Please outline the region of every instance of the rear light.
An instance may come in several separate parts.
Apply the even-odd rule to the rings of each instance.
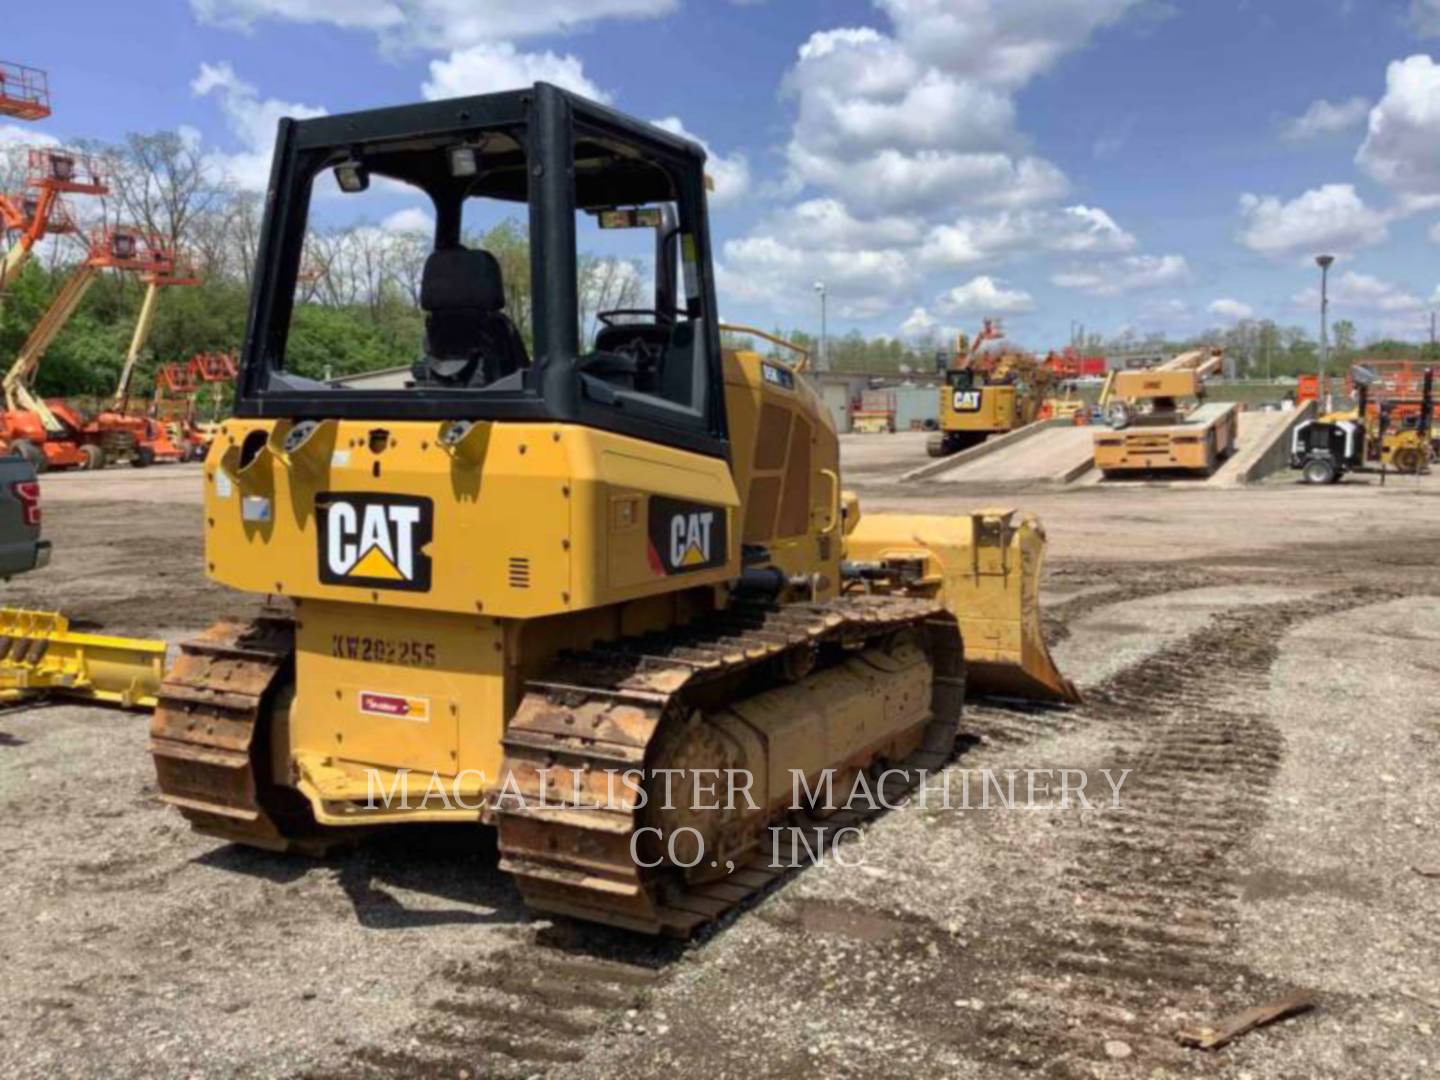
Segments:
[[[37,527],[41,525],[40,484],[36,481],[13,482],[11,488],[15,497],[20,503],[25,524],[31,527]]]

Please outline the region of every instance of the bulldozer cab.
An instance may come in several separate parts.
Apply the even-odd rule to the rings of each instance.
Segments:
[[[557,421],[587,425],[722,458],[728,455],[720,344],[705,197],[704,151],[690,142],[543,83],[530,89],[352,114],[280,122],[235,408],[238,417],[304,419]],[[312,215],[328,213],[337,186],[342,198],[368,191],[374,183],[384,192],[409,189],[429,200],[435,221],[417,291],[425,332],[409,356],[397,351],[391,366],[407,374],[383,388],[301,373],[286,358]],[[650,288],[624,309],[599,312],[593,337],[582,328],[588,303],[578,271],[577,234],[591,228],[653,230],[654,252],[632,266],[649,266]],[[528,260],[507,266],[471,239],[463,223],[488,213],[517,215],[528,229]],[[517,304],[516,275],[534,284]]]

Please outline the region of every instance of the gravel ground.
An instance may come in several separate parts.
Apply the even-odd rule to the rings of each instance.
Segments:
[[[687,947],[529,917],[497,868],[493,839],[483,830],[414,829],[317,862],[244,851],[192,835],[155,797],[142,717],[62,705],[0,713],[1,960],[13,976],[0,983],[0,1072],[7,1076],[529,1077],[621,1074],[1149,1077],[1434,1076],[1440,1062],[1440,854],[1439,593],[1440,479],[1418,482],[1196,491],[1126,486],[1122,492],[1028,492],[1014,501],[1042,514],[1051,537],[1046,620],[1060,666],[1086,690],[1086,704],[1061,713],[973,704],[951,782],[991,769],[1086,769],[1093,810],[1003,811],[910,804],[881,818],[838,860],[807,869]],[[7,603],[62,608],[80,624],[177,639],[251,600],[212,589],[202,578],[193,468],[46,479],[47,528],[57,547],[54,567],[8,586]],[[893,483],[912,459],[900,436],[844,446],[867,507],[948,512],[996,502],[992,494]],[[1314,995],[1318,1008],[1209,1054],[1180,1048],[1173,1032],[1297,991]],[[1100,770],[1128,770],[1115,808]]]

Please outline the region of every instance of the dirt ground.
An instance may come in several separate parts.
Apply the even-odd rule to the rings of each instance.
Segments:
[[[0,963],[0,1073],[8,1077],[100,1076],[393,1077],[672,1076],[1424,1077],[1440,1070],[1440,566],[1440,477],[1313,489],[1282,480],[1242,491],[1128,484],[1098,488],[990,489],[894,482],[924,455],[915,436],[845,440],[846,475],[866,508],[955,513],[1014,504],[1043,518],[1050,538],[1044,597],[1056,658],[1087,698],[1068,711],[971,704],[952,778],[1005,769],[1087,769],[1092,809],[1008,811],[911,803],[878,819],[840,861],[807,868],[687,946],[530,917],[497,869],[493,837],[483,829],[413,829],[320,862],[268,855],[198,837],[156,799],[142,716],[58,704],[0,713]],[[196,467],[46,478],[44,493],[53,567],[6,586],[6,603],[63,609],[80,625],[177,640],[253,600],[224,594],[203,578]],[[1174,1033],[1298,991],[1314,997],[1313,1012],[1248,1034],[1216,1053],[1181,1048]],[[1127,774],[1115,809],[1100,769]]]

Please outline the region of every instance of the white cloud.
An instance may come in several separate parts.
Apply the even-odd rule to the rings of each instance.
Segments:
[[[902,323],[899,328],[899,336],[904,339],[913,340],[933,335],[939,328],[939,321],[922,306],[916,306]]]
[[[1160,255],[1135,255],[1079,267],[1073,267],[1053,275],[1051,279],[1053,284],[1099,296],[1115,296],[1137,291],[1182,283],[1190,278],[1188,261],[1179,254]]]
[[[1419,37],[1431,37],[1440,36],[1440,0],[1410,0],[1409,21],[1412,29]]]
[[[20,144],[39,147],[59,145],[59,141],[53,136],[45,132],[26,125],[4,124],[0,126],[0,146],[8,146]]]
[[[326,115],[325,108],[273,99],[261,99],[255,86],[239,78],[229,63],[211,64],[202,62],[199,72],[190,85],[195,96],[216,95],[229,131],[244,149],[235,153],[215,152],[207,156],[213,166],[239,186],[248,190],[263,191],[268,183],[277,123],[283,117],[303,119]]]
[[[407,207],[391,214],[382,220],[381,225],[382,230],[393,233],[423,233],[427,235],[433,234],[435,225],[433,214],[417,207]]]
[[[767,219],[763,227],[768,234],[780,236],[797,245],[809,245],[822,248],[888,247],[909,245],[918,241],[923,233],[923,222],[917,218],[901,215],[882,216],[861,220],[853,216],[842,201],[832,198],[819,198],[798,203]]]
[[[422,84],[422,92],[427,99],[434,100],[489,93],[528,87],[539,81],[549,82],[586,97],[606,103],[611,97],[584,74],[582,60],[571,54],[559,55],[553,52],[526,52],[519,50],[509,41],[479,43],[451,52],[447,58],[432,60],[429,65],[429,79]]]
[[[867,157],[851,159],[812,154],[805,147],[792,143],[788,160],[798,184],[826,189],[850,201],[889,211],[907,209],[931,212],[958,205],[985,208],[1016,208],[1030,206],[1064,197],[1069,182],[1061,171],[1048,161],[1034,157],[1015,158],[1005,153],[958,153],[942,150],[925,150],[911,155],[889,148]]]
[[[1123,229],[1102,209],[1076,205],[1057,210],[1004,211],[985,217],[966,217],[930,229],[919,257],[929,265],[940,267],[958,267],[1005,258],[1026,250],[1043,250],[1071,254],[1117,254],[1134,250],[1136,239]]]
[[[687,130],[678,117],[670,116],[654,121],[655,125],[667,131],[699,143],[707,153],[706,172],[712,179],[714,188],[709,197],[710,206],[721,206],[736,201],[748,191],[751,179],[748,159],[744,154],[722,155],[715,152],[707,141]]]
[[[1238,322],[1251,319],[1255,316],[1255,311],[1251,306],[1235,299],[1229,298],[1221,298],[1212,302],[1207,309],[1211,314],[1231,322]]]
[[[814,306],[813,281],[825,280],[836,312],[884,314],[930,312],[915,304],[930,272],[971,268],[995,274],[991,264],[1040,252],[1079,256],[1122,256],[1137,250],[1138,242],[1101,208],[1060,205],[1071,184],[1058,166],[1033,149],[1021,130],[1017,91],[1143,0],[874,0],[889,19],[887,27],[841,26],[814,31],[800,46],[782,87],[796,114],[785,149],[786,173],[779,188],[798,201],[724,246],[721,274],[728,295],[785,311],[808,311]],[[1034,305],[1031,296],[983,275],[949,293],[941,308],[991,302],[991,313]]]
[[[1369,274],[1348,271],[1331,280],[1327,289],[1331,306],[1384,313],[1394,315],[1417,312],[1427,307],[1426,301],[1398,285]],[[1318,287],[1312,286],[1292,297],[1292,301],[1297,307],[1312,309],[1319,307],[1320,296]]]
[[[1308,191],[1287,203],[1274,196],[1242,195],[1240,201],[1242,224],[1239,239],[1244,246],[1264,255],[1280,258],[1306,257],[1328,251],[1341,255],[1383,241],[1388,237],[1388,215],[1367,207],[1351,184],[1328,184]]]
[[[983,71],[967,73],[964,59],[944,54],[930,56],[926,40],[912,36],[917,25],[936,15],[948,27],[950,16],[916,0],[886,0],[882,5],[896,22],[896,37],[868,28],[845,28],[816,32],[799,49],[797,62],[786,78],[786,90],[797,102],[797,119],[786,151],[794,185],[819,187],[856,202],[906,208],[964,205],[1018,207],[1060,198],[1069,186],[1062,172],[1049,161],[1022,153],[1024,142],[1015,129],[1016,110],[1009,82],[988,80]],[[1010,14],[990,15],[988,8],[1007,13],[1012,4],[993,4],[993,0],[964,0],[974,16],[1009,25]]]
[[[1356,155],[1356,162],[1372,177],[1410,199],[1434,199],[1440,196],[1440,67],[1428,55],[1417,55],[1388,64],[1386,93],[1370,113],[1366,138]]]
[[[1122,228],[1102,209],[1080,205],[1065,207],[1048,244],[1055,250],[1076,253],[1117,253],[1132,250],[1136,245],[1136,239]]]
[[[1364,122],[1370,110],[1370,102],[1364,97],[1356,96],[1337,104],[1323,99],[1316,100],[1300,116],[1289,119],[1282,125],[1282,136],[1289,141],[1302,141],[1321,135],[1347,130]]]
[[[949,68],[961,76],[1014,90],[1051,67],[1064,55],[1082,46],[1095,31],[1113,22],[1138,4],[1135,0],[887,0],[875,1],[893,19],[898,36],[920,60]]]
[[[1025,290],[1007,288],[1004,284],[987,275],[980,275],[943,293],[939,300],[940,307],[947,312],[986,316],[1024,313],[1034,308],[1034,298]]]
[[[818,305],[812,287],[817,281],[826,283],[832,315],[858,320],[874,318],[893,310],[897,298],[919,282],[914,268],[902,250],[886,247],[842,247],[824,248],[761,231],[726,242],[717,272],[721,293],[728,298],[793,314],[811,311]]]
[[[388,48],[464,49],[470,45],[565,33],[597,21],[614,18],[649,18],[667,14],[677,9],[679,0],[509,0],[499,3],[473,0],[191,0],[191,6],[199,22],[247,30],[264,20],[322,24],[375,33]]]

